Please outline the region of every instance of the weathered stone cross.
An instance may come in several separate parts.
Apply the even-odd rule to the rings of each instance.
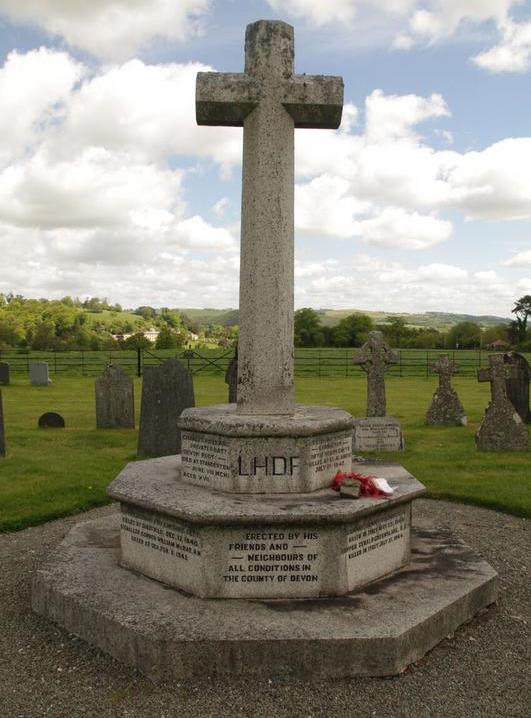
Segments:
[[[494,354],[489,356],[489,368],[477,369],[477,378],[479,382],[490,382],[491,386],[491,397],[493,403],[509,402],[506,389],[506,379],[517,377],[517,370],[514,365],[504,363],[504,358],[503,354]]]
[[[360,365],[367,374],[367,417],[373,417],[386,416],[385,372],[390,365],[398,363],[399,359],[398,353],[386,345],[381,331],[371,331],[368,335],[368,340],[356,353],[353,358],[353,363]]]
[[[458,364],[454,361],[449,359],[448,354],[441,354],[436,362],[432,364],[433,371],[439,375],[439,387],[443,390],[449,390],[451,387],[451,376],[457,372],[458,368]]]
[[[245,414],[292,414],[294,409],[293,364],[294,210],[294,128],[337,128],[341,120],[343,97],[343,80],[339,77],[293,75],[294,42],[292,26],[282,22],[259,21],[247,26],[245,45],[245,73],[198,73],[196,89],[196,114],[198,125],[244,126],[243,156],[239,319],[240,327],[238,369],[238,412]]]

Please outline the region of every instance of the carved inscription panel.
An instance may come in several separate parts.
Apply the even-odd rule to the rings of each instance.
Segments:
[[[285,597],[318,596],[321,588],[321,538],[318,531],[299,528],[289,529],[274,528],[272,529],[235,530],[229,533],[224,547],[225,555],[221,578],[223,595],[227,597]]]
[[[403,442],[401,430],[398,423],[391,421],[387,423],[380,421],[373,421],[366,419],[355,423],[354,432],[354,450],[382,450],[395,451],[403,448]]]
[[[347,538],[347,572],[348,590],[352,590],[394,570],[409,561],[410,513],[410,506],[390,513],[368,519],[362,526],[348,533]]]
[[[175,584],[175,577],[179,575],[179,587],[190,590],[196,586],[201,572],[201,560],[202,550],[200,537],[194,530],[170,516],[156,514],[122,504],[121,540],[122,562],[126,565],[164,582]]]
[[[309,452],[308,465],[312,471],[318,474],[325,473],[330,477],[330,484],[337,471],[350,471],[352,455],[352,437],[350,432],[345,434],[332,436],[324,435],[313,440],[309,448]]]
[[[229,441],[223,437],[200,433],[183,431],[181,436],[182,444],[182,479],[190,480],[197,484],[214,485],[225,479],[230,479],[231,475],[229,459]]]

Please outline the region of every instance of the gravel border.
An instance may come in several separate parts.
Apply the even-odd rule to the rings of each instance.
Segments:
[[[117,508],[107,507],[14,533],[0,534],[0,718],[71,718],[79,716],[106,718],[199,718],[245,716],[284,718],[426,718],[490,718],[528,718],[531,695],[529,689],[529,611],[531,588],[529,581],[529,521],[481,508],[422,499],[415,502],[415,526],[448,526],[488,561],[500,574],[500,595],[498,604],[483,612],[398,677],[379,679],[358,678],[316,682],[241,679],[154,685],[134,672],[30,612],[30,586],[33,572],[74,523],[109,514]]]

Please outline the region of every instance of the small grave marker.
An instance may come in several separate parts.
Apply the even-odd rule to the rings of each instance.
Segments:
[[[238,370],[238,350],[236,346],[234,358],[233,356],[227,368],[225,375],[225,382],[228,386],[228,403],[237,403]]]
[[[0,390],[0,457],[6,457],[5,432],[3,412],[3,405],[2,394]]]
[[[434,372],[438,374],[439,380],[439,384],[434,394],[426,415],[426,420],[428,424],[435,425],[466,425],[467,421],[464,409],[455,390],[451,385],[451,378],[453,374],[457,373],[458,367],[457,363],[450,360],[448,354],[441,354],[436,362],[432,366]]]
[[[96,428],[134,428],[135,424],[134,411],[134,386],[132,378],[120,367],[111,365],[105,369],[102,375],[96,379],[95,386],[96,414]]]
[[[36,386],[47,386],[52,383],[51,379],[49,377],[48,366],[48,362],[35,362],[30,365],[30,381],[31,385]]]
[[[55,412],[46,412],[39,417],[38,424],[39,428],[65,428],[65,421],[63,417],[59,414]]]
[[[515,352],[504,353],[504,363],[513,365],[516,369],[516,375],[506,379],[506,389],[508,397],[524,423],[531,423],[531,415],[529,399],[529,384],[531,377],[531,370],[528,361],[522,354]]]
[[[0,362],[0,385],[10,385],[10,364],[6,362]]]
[[[490,382],[491,388],[491,399],[475,437],[477,448],[481,450],[491,451],[502,450],[527,450],[529,442],[527,428],[514,407],[507,397],[506,384],[507,379],[516,377],[518,371],[514,365],[504,363],[504,356],[500,354],[489,355],[489,368],[477,369],[478,382]]]
[[[138,455],[148,455],[161,456],[177,454],[181,452],[181,433],[177,425],[177,420],[184,409],[195,406],[193,383],[191,372],[187,369],[174,357],[166,360],[162,366],[145,366],[142,388],[141,411],[138,444]]]

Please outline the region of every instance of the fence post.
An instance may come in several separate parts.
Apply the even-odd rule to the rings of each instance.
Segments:
[[[54,373],[56,376],[57,372],[57,351],[55,348],[54,353]]]
[[[137,376],[140,377],[142,376],[142,351],[141,347],[137,347]]]
[[[403,351],[399,350],[399,376],[402,377],[402,352]]]
[[[84,354],[84,350],[81,350],[81,360],[82,376],[86,376],[85,371]]]
[[[427,350],[426,353],[426,378],[428,378],[429,374],[429,350]]]
[[[29,350],[27,350],[26,353],[26,367],[28,374],[29,372]]]

